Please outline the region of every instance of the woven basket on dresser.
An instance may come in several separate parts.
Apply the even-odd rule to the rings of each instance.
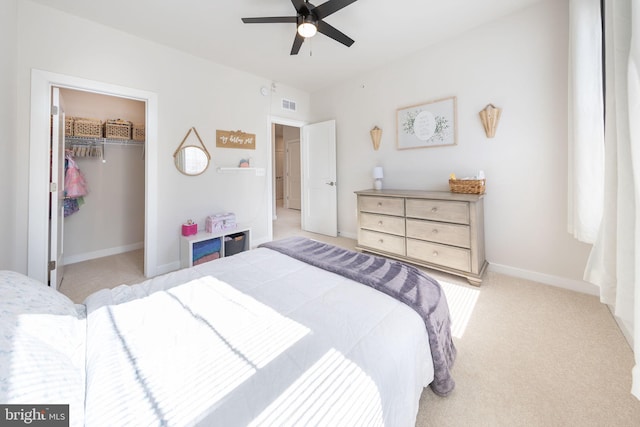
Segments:
[[[485,179],[450,179],[449,182],[450,191],[454,193],[477,194],[484,194],[485,191],[486,181]]]
[[[122,139],[126,140],[131,139],[131,131],[132,125],[130,121],[116,120],[107,120],[105,126],[105,138],[110,139]]]
[[[103,137],[103,122],[97,119],[81,118],[74,118],[73,123],[73,136],[82,137],[90,137],[99,138]]]

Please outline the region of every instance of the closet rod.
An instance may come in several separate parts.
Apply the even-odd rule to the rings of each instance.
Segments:
[[[145,142],[144,141],[126,140],[118,140],[103,138],[77,137],[65,136],[65,144],[83,144],[90,145],[94,144],[117,145],[125,145],[140,146],[144,146]]]

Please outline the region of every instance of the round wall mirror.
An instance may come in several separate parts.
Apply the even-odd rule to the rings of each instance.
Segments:
[[[209,155],[202,148],[195,146],[183,146],[174,154],[175,164],[179,171],[186,175],[193,176],[201,174],[206,170],[209,164]]]

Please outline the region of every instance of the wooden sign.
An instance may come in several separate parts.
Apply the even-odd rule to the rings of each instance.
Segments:
[[[216,147],[227,148],[255,149],[255,134],[250,134],[239,131],[230,131],[216,130]]]

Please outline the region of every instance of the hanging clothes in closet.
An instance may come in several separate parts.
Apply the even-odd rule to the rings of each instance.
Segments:
[[[65,187],[64,210],[64,216],[66,217],[71,215],[79,210],[81,205],[84,204],[84,198],[88,193],[88,187],[85,179],[82,173],[78,167],[70,151],[66,149],[65,154]]]

